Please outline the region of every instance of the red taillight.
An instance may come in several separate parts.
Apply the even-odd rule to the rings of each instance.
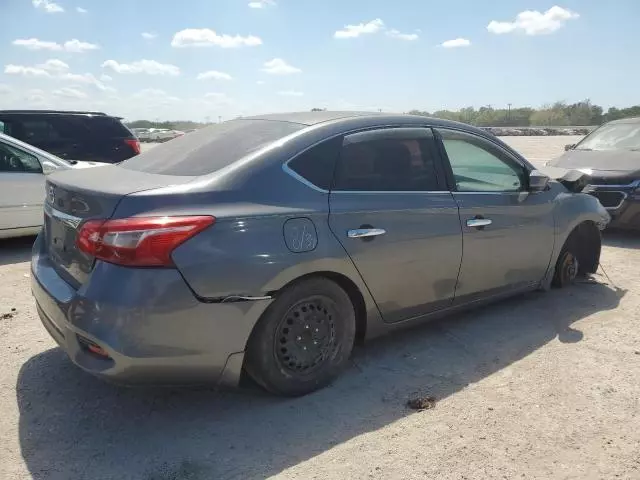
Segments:
[[[141,152],[141,148],[139,140],[135,139],[124,139],[125,143],[131,147],[134,151],[136,155],[140,153]]]
[[[90,220],[81,225],[76,244],[80,251],[104,261],[125,266],[173,266],[171,254],[174,249],[187,240],[211,225],[215,222],[215,218],[211,216],[145,217],[108,220]]]

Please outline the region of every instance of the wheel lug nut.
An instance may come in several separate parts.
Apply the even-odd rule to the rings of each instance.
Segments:
[[[297,341],[301,341],[302,337],[300,336],[299,335],[296,339]]]
[[[309,325],[305,325],[305,329],[309,329]]]

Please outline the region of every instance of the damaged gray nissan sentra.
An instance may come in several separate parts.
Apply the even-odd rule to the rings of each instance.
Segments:
[[[234,387],[244,372],[269,391],[283,395],[303,395],[329,384],[344,367],[356,342],[445,314],[528,290],[568,285],[577,276],[597,271],[601,247],[600,232],[610,217],[594,196],[578,193],[589,180],[579,172],[559,170],[558,181],[546,176],[494,136],[464,124],[408,115],[332,112],[314,112],[271,115],[233,120],[192,133],[99,172],[73,171],[52,175],[47,181],[45,225],[33,248],[32,289],[43,325],[77,365],[90,373],[119,382],[210,383]]]

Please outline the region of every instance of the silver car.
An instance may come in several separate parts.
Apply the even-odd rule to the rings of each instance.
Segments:
[[[0,132],[0,238],[34,235],[41,230],[43,222],[43,212],[45,185],[45,176],[53,172],[76,168],[84,168],[104,164],[93,162],[81,162],[67,161]]]
[[[46,223],[33,248],[32,288],[43,325],[77,365],[95,375],[122,382],[210,383],[235,386],[244,372],[269,391],[284,395],[302,395],[329,384],[346,365],[355,342],[524,291],[566,285],[577,276],[597,271],[600,253],[600,231],[610,218],[596,198],[579,192],[586,183],[583,173],[559,174],[560,182],[542,174],[516,152],[490,134],[464,124],[416,116],[334,112],[314,112],[273,115],[233,120],[191,133],[100,172],[70,171],[52,176],[47,183]]]

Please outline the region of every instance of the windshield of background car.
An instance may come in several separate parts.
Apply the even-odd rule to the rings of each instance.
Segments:
[[[640,150],[640,123],[617,123],[613,124],[605,125],[595,131],[576,146],[576,150],[618,150],[622,149],[631,150]]]
[[[196,176],[210,174],[227,166],[253,152],[306,127],[302,124],[267,120],[232,120],[193,132],[151,149],[119,164],[123,168],[150,173],[183,176]]]

